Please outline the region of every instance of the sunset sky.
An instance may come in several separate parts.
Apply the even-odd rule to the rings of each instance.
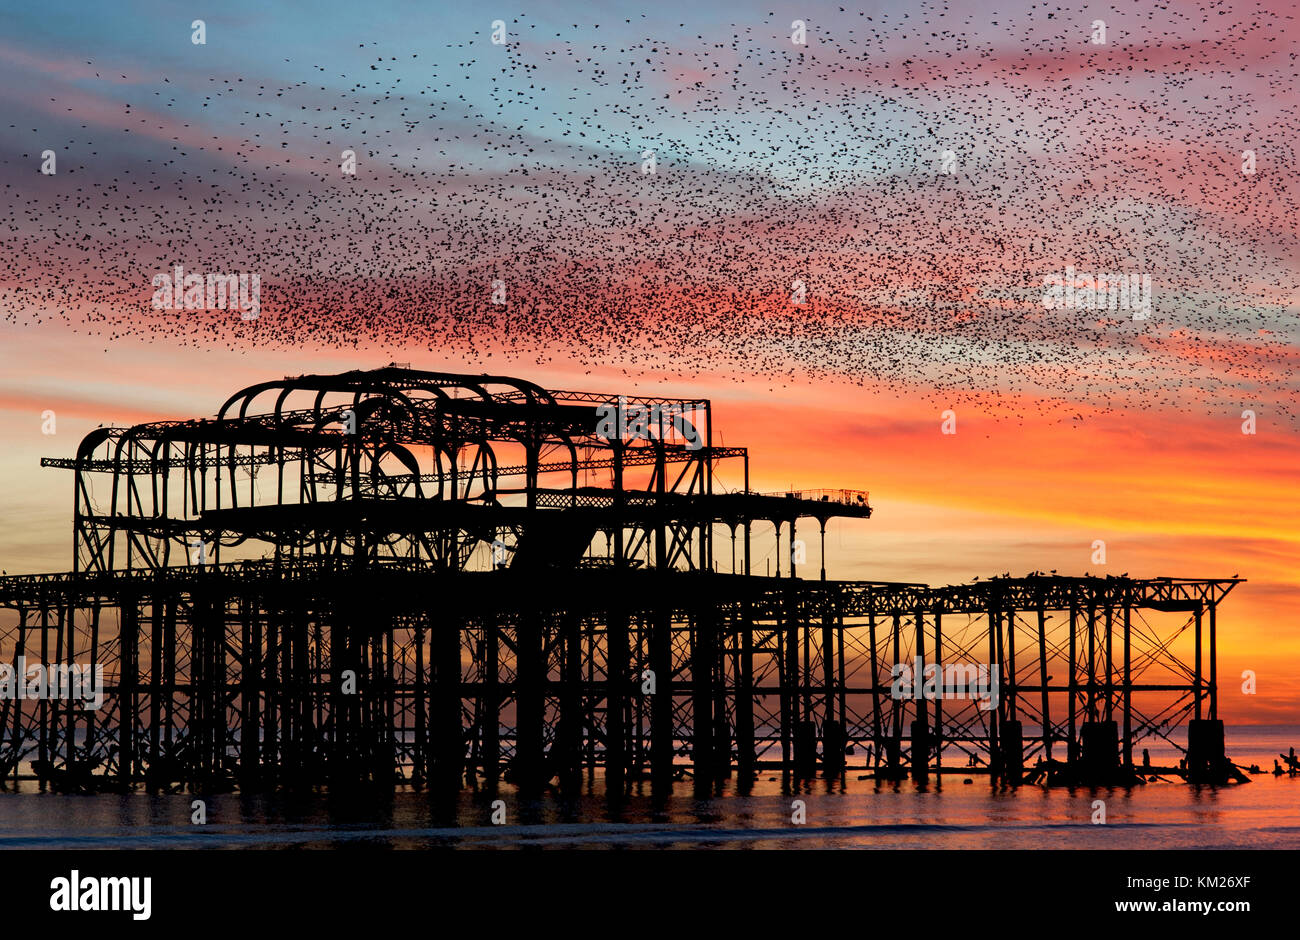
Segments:
[[[829,576],[943,583],[1032,571],[1246,579],[1220,612],[1221,715],[1244,724],[1295,722],[1300,711],[1300,104],[1300,35],[1294,3],[1171,4],[1168,12],[1133,13],[1130,4],[1042,5],[799,2],[753,12],[743,4],[608,4],[597,14],[562,2],[507,8],[327,2],[302,11],[235,2],[213,11],[155,3],[27,5],[0,13],[0,313],[0,565],[10,573],[67,570],[71,555],[71,474],[37,467],[40,456],[69,456],[93,426],[211,415],[234,389],[273,377],[408,362],[419,368],[518,375],[546,386],[712,398],[720,442],[749,446],[754,488],[847,487],[870,490],[875,517],[834,523],[827,536]],[[262,313],[152,310],[152,277],[180,263],[195,271],[260,273]],[[1043,280],[1070,268],[1088,275],[1150,273],[1152,314],[1043,308]],[[1248,668],[1259,673],[1259,695],[1239,695],[1235,677]],[[806,22],[807,46],[792,47],[790,23]],[[343,149],[357,154],[356,176],[339,172]],[[1107,565],[1090,563],[1095,539],[1107,542]],[[505,45],[490,43],[493,19],[507,23]],[[489,302],[494,279],[507,285],[507,304]],[[191,42],[194,18],[205,17],[206,44]],[[57,433],[42,435],[43,411],[55,411]],[[55,151],[57,172],[41,174],[44,150]],[[1107,43],[1090,42],[1096,19],[1106,22]],[[940,433],[946,410],[956,414],[957,434]]]

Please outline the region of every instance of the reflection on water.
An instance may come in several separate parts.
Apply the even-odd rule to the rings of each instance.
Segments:
[[[764,774],[747,795],[739,795],[730,780],[713,796],[696,795],[689,781],[678,784],[671,796],[653,795],[648,784],[616,804],[605,796],[598,776],[579,797],[552,793],[525,801],[509,786],[495,794],[464,792],[442,800],[405,790],[344,794],[264,795],[216,794],[205,797],[207,825],[191,824],[193,794],[65,795],[25,791],[0,793],[0,847],[139,848],[330,848],[351,846],[512,848],[543,847],[628,848],[689,847],[730,849],[796,847],[911,848],[1300,848],[1300,777],[1258,775],[1247,785],[1220,788],[1154,783],[1128,790],[1048,790],[1034,786],[993,792],[984,778],[949,774],[927,786],[861,780],[851,771],[845,781],[813,779],[784,791],[780,775]],[[1274,757],[1300,741],[1300,728],[1232,728],[1229,754],[1242,766],[1254,763],[1271,770]],[[506,824],[491,825],[495,798],[506,802]],[[1093,802],[1106,801],[1107,824],[1093,825]],[[805,821],[796,825],[794,800],[803,802]],[[1153,763],[1167,756],[1152,749]]]

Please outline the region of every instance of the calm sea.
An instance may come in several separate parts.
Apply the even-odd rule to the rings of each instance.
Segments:
[[[1180,849],[1185,848],[1300,848],[1300,777],[1255,774],[1248,784],[1214,788],[1155,782],[1131,789],[1068,790],[1033,787],[993,791],[985,778],[948,775],[924,787],[857,779],[861,771],[850,771],[845,782],[817,779],[784,793],[779,775],[765,774],[747,796],[736,795],[732,783],[710,798],[697,798],[689,781],[681,782],[670,797],[652,797],[649,785],[615,807],[602,795],[599,777],[580,798],[551,795],[525,803],[507,786],[494,796],[465,792],[451,802],[432,802],[427,795],[404,791],[365,795],[254,796],[219,794],[205,797],[207,824],[191,823],[193,794],[66,795],[34,792],[0,792],[0,848],[339,848],[343,847],[588,848],[1012,848]],[[1300,745],[1300,726],[1228,728],[1228,753],[1238,764],[1272,770],[1274,757]],[[1176,763],[1177,751],[1151,748],[1153,765]],[[494,798],[505,802],[505,824],[492,825]],[[1097,800],[1104,801],[1105,825],[1094,824]],[[794,822],[796,799],[803,803],[803,822]]]

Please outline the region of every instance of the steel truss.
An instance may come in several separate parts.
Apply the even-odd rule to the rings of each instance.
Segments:
[[[265,382],[232,396],[213,419],[94,430],[72,458],[43,461],[74,472],[74,567],[69,573],[0,578],[0,654],[7,662],[103,666],[102,707],[61,698],[0,699],[0,779],[35,778],[62,789],[241,788],[407,782],[421,787],[578,785],[598,768],[613,793],[644,777],[666,785],[688,773],[702,786],[774,766],[794,775],[868,770],[878,778],[984,773],[995,783],[1128,783],[1159,774],[1219,782],[1232,778],[1217,713],[1217,607],[1238,580],[1016,577],[952,586],[825,580],[824,532],[830,517],[870,517],[866,492],[833,490],[772,494],[750,492],[747,451],[713,446],[710,402],[554,391],[506,377],[452,375],[393,368]],[[1189,722],[1187,757],[1175,768],[1144,767],[1134,752]],[[798,577],[806,553],[795,526],[814,519],[823,544],[820,580]],[[756,527],[776,535],[775,574],[754,575]],[[731,464],[742,472],[734,490],[718,484]],[[982,666],[994,685],[966,685]],[[714,557],[719,532],[732,544]]]

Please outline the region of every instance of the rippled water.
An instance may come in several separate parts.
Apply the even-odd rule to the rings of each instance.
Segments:
[[[364,844],[404,848],[448,846],[487,848],[553,847],[624,848],[680,847],[735,848],[810,847],[905,848],[1300,848],[1300,777],[1258,775],[1248,784],[1216,788],[1157,782],[1130,789],[1067,790],[1032,787],[993,791],[985,778],[948,775],[926,787],[858,779],[852,770],[845,782],[816,779],[784,793],[779,775],[765,774],[747,796],[736,795],[733,783],[711,798],[697,798],[689,781],[678,784],[671,797],[652,797],[649,784],[615,807],[603,795],[598,777],[581,797],[565,798],[557,794],[526,802],[507,786],[494,796],[466,791],[450,802],[432,802],[427,795],[404,791],[360,795],[250,796],[227,794],[206,796],[207,825],[191,823],[192,794],[65,795],[35,792],[0,792],[0,847],[128,848],[187,847],[329,848]],[[1300,742],[1300,727],[1228,729],[1229,755],[1239,764],[1272,769],[1275,756]],[[506,803],[506,824],[491,825],[493,799]],[[1106,825],[1093,824],[1095,800],[1105,801]],[[1176,761],[1176,752],[1152,750],[1153,764]],[[804,802],[805,822],[793,822],[794,800]]]

